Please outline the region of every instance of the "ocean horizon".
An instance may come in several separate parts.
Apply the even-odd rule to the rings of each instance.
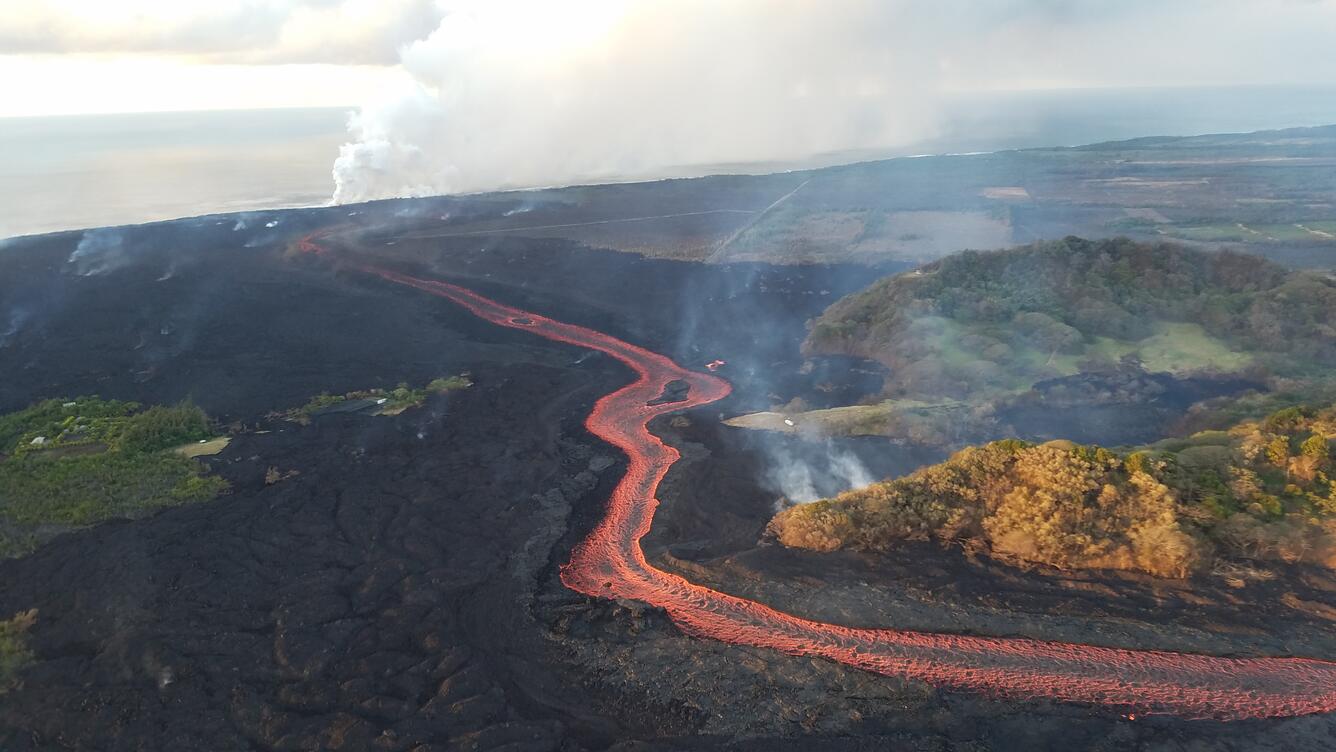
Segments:
[[[331,169],[340,145],[349,140],[346,124],[353,107],[0,118],[0,218],[0,238],[92,227],[142,223],[198,215],[324,205],[335,189]],[[646,174],[573,177],[572,183],[637,181],[728,172],[758,173],[905,156],[1075,145],[1150,136],[1182,136],[1336,124],[1336,87],[1226,87],[1222,88],[1041,91],[960,95],[943,106],[937,135],[929,140],[882,149],[868,149],[765,163],[669,167]]]

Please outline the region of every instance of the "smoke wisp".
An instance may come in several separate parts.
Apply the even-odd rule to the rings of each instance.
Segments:
[[[26,308],[17,305],[7,313],[0,327],[0,349],[8,346],[11,340],[23,330],[24,326],[31,316],[31,312]]]
[[[838,447],[831,438],[820,440],[805,439],[795,442],[770,442],[765,445],[765,484],[789,503],[808,503],[852,489],[862,488],[876,481],[873,474],[858,456],[851,451]]]
[[[85,231],[75,249],[68,258],[67,264],[78,276],[93,276],[107,273],[128,265],[131,259],[121,233],[114,229],[95,229]]]

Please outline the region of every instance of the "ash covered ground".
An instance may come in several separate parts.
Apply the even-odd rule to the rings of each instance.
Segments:
[[[29,557],[0,563],[0,615],[37,608],[31,642],[39,661],[0,703],[2,749],[434,750],[885,749],[1328,749],[1336,744],[1336,719],[1321,717],[1235,723],[1128,718],[1112,710],[1044,702],[1001,702],[865,673],[842,665],[684,637],[663,614],[639,605],[588,599],[562,587],[557,569],[596,520],[625,460],[581,427],[593,402],[629,379],[629,372],[605,357],[489,325],[450,304],[290,250],[303,233],[349,222],[341,209],[224,217],[14,240],[0,250],[0,410],[15,410],[39,398],[80,394],[162,403],[190,398],[238,433],[229,448],[207,461],[233,488],[215,501],[61,536]],[[793,440],[722,427],[718,418],[801,397],[815,405],[848,397],[817,387],[827,370],[804,371],[798,349],[807,321],[835,299],[901,267],[718,265],[647,259],[551,238],[496,236],[421,237],[385,230],[409,202],[374,205],[330,240],[342,251],[416,274],[456,282],[527,310],[598,329],[696,366],[720,357],[737,391],[728,400],[654,425],[684,456],[667,478],[645,552],[659,567],[803,615],[859,626],[889,626],[1230,654],[1336,655],[1331,575],[1298,567],[1276,582],[1239,591],[1199,583],[1191,588],[1128,576],[1054,577],[931,546],[909,546],[888,557],[818,557],[762,544],[778,493],[764,481],[778,443],[819,468],[833,451],[854,456],[874,475],[899,474],[940,458],[940,451],[866,438],[806,450]],[[267,416],[319,393],[391,386],[466,371],[476,384],[395,416],[330,415],[303,426]],[[270,467],[286,478],[266,483]]]

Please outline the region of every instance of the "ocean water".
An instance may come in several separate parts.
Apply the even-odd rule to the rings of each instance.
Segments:
[[[22,118],[0,118],[0,237],[77,228],[133,223],[218,212],[315,205],[326,202],[334,190],[331,168],[340,144],[347,140],[347,109],[283,109],[277,110],[227,111]]]
[[[133,223],[210,213],[323,204],[333,192],[331,168],[340,144],[346,140],[347,109],[291,109],[0,119],[0,237],[86,227]],[[626,180],[725,172],[763,172],[924,153],[952,153],[1046,146],[1066,146],[1154,135],[1190,135],[1336,124],[1336,86],[1326,87],[1249,87],[1018,92],[950,96],[941,106],[939,135],[929,141],[884,149],[851,151],[786,162],[668,168],[651,175],[619,176]]]

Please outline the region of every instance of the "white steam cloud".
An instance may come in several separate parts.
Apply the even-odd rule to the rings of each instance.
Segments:
[[[493,1],[459,4],[429,37],[404,49],[401,62],[416,82],[411,90],[363,108],[350,122],[355,141],[343,147],[334,167],[337,202],[554,184],[596,178],[643,175],[668,167],[790,158],[851,148],[888,146],[920,139],[933,131],[935,110],[930,87],[935,63],[889,35],[901,3],[843,3],[817,14],[811,5],[770,0],[737,0],[728,3],[688,0],[671,3],[574,2],[541,4]]]
[[[945,97],[981,90],[1301,83],[1329,83],[1336,74],[1330,41],[1336,33],[1336,0],[1092,0],[1077,3],[1052,0],[728,0],[438,0],[444,17],[430,34],[402,48],[400,60],[412,84],[363,107],[350,121],[352,142],[343,146],[334,166],[335,202],[651,177],[677,168],[798,159],[824,153],[905,146],[939,135]]]

